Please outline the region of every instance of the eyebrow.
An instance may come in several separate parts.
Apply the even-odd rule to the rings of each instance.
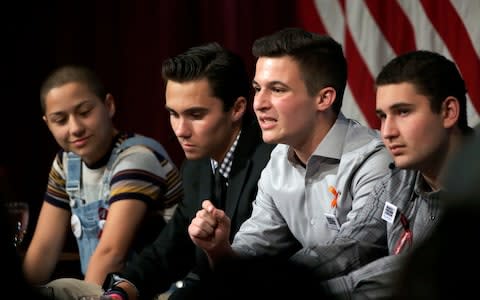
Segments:
[[[47,115],[46,116],[47,118],[51,118],[59,116],[65,115],[66,113],[62,111],[58,112],[54,112]]]
[[[86,99],[74,106],[73,110],[76,111],[82,107],[82,106],[90,104],[90,103],[94,101],[91,99]],[[52,112],[45,116],[55,116],[65,114],[65,111],[61,110],[62,111],[56,111]]]
[[[399,102],[401,103],[396,103],[388,108],[391,110],[397,110],[399,109],[412,107],[415,105],[411,103]]]
[[[278,84],[283,86],[288,87],[288,85],[287,84],[283,82],[278,80],[273,80],[275,81],[271,81],[267,82],[266,86],[268,87],[273,86]],[[259,83],[254,80],[252,80],[252,85],[260,85]]]
[[[388,110],[397,110],[403,108],[409,107],[413,107],[415,105],[411,103],[402,102],[398,102],[400,103],[396,103],[388,107]],[[380,109],[376,109],[376,113],[383,113],[384,111]]]
[[[188,113],[202,111],[207,111],[210,109],[207,107],[191,107],[181,112],[178,112],[171,108],[167,106],[164,107],[169,111],[179,113]]]

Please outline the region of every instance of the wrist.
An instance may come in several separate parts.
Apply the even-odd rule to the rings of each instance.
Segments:
[[[106,291],[104,295],[117,295],[122,298],[114,298],[121,300],[135,300],[139,299],[139,294],[137,289],[135,285],[128,280],[117,275],[112,273],[113,274],[109,274],[108,282],[104,286],[104,290]]]
[[[113,287],[113,288],[109,290],[104,293],[105,296],[109,296],[110,299],[117,300],[129,300],[128,294],[121,288],[119,287]]]

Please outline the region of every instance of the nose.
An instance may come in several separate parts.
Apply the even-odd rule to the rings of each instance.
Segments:
[[[76,136],[80,136],[83,134],[84,130],[84,126],[80,119],[74,115],[69,117],[69,130],[71,134]]]
[[[383,139],[388,140],[390,140],[395,137],[398,136],[398,129],[395,122],[394,118],[386,116],[382,121],[381,126],[381,132]]]
[[[254,111],[262,111],[266,110],[269,106],[269,102],[270,103],[266,94],[263,89],[262,89],[255,92],[253,104]]]
[[[176,117],[171,117],[170,121],[171,123],[172,128],[177,138],[187,138],[191,135],[191,131],[189,122],[184,118],[180,117],[174,118]]]

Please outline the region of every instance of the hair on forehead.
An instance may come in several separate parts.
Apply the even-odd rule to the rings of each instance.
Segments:
[[[69,83],[79,83],[83,84],[93,93],[103,101],[104,101],[107,93],[105,88],[102,82],[96,73],[92,70],[85,66],[75,65],[66,65],[56,69],[49,74],[42,84],[40,90],[40,96],[42,111],[45,112],[45,102],[47,94],[53,89],[57,88]]]

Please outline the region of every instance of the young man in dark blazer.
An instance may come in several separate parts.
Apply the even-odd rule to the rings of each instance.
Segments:
[[[255,198],[257,191],[257,182],[274,146],[263,143],[260,129],[249,107],[250,101],[251,82],[240,57],[214,43],[192,48],[181,54],[164,61],[162,68],[162,75],[166,83],[166,107],[170,114],[170,123],[184,151],[186,159],[181,168],[185,197],[176,210],[172,218],[152,245],[148,247],[127,266],[123,272],[109,276],[104,285],[105,292],[102,299],[150,299],[156,295],[168,291],[174,282],[183,287],[174,289],[170,299],[184,298],[195,294],[203,270],[208,270],[208,261],[203,251],[195,246],[188,235],[188,226],[205,199],[213,200],[224,209],[232,220],[231,239],[242,223],[251,215],[251,203]],[[72,280],[71,284],[77,287],[71,290],[73,297],[103,293],[100,288]],[[214,174],[217,170],[223,176],[224,192],[220,197],[214,193]]]

